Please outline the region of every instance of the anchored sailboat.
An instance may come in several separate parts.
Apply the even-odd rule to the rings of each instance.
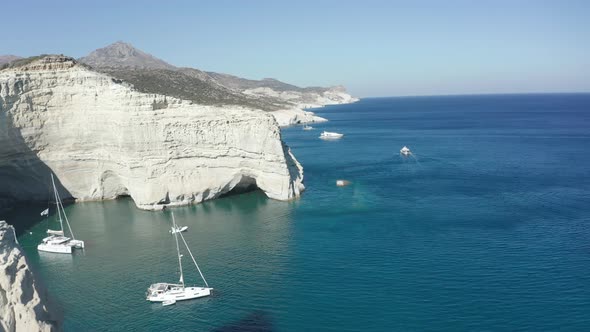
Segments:
[[[146,300],[153,302],[161,302],[165,305],[172,305],[177,301],[193,299],[208,296],[210,295],[213,288],[209,288],[208,284],[201,271],[181,232],[173,232],[176,244],[177,253],[180,273],[179,283],[156,283],[149,286],[146,296]],[[179,247],[178,235],[181,238],[206,287],[186,286],[183,277],[182,257]],[[177,228],[174,217],[174,214],[172,213],[173,228]]]
[[[55,184],[53,174],[51,174],[52,183],[58,216],[60,224],[60,230],[54,230],[48,229],[46,233],[50,235],[43,239],[41,244],[38,245],[38,250],[41,251],[56,253],[63,253],[72,254],[72,248],[84,249],[84,241],[80,240],[76,240],[72,231],[60,197]],[[71,237],[65,237],[63,223],[65,219],[66,224],[71,235]],[[48,215],[50,209],[46,209],[40,215]]]

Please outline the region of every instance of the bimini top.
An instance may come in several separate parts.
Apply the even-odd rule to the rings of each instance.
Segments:
[[[168,289],[168,287],[175,286],[181,287],[184,285],[180,284],[162,283],[155,283],[157,284],[152,284],[149,288],[149,290],[154,291],[164,291]]]

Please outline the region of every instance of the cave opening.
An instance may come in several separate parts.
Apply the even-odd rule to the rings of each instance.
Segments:
[[[230,190],[222,193],[218,198],[222,198],[234,196],[255,191],[263,191],[257,186],[256,179],[248,176],[242,176],[239,182]]]

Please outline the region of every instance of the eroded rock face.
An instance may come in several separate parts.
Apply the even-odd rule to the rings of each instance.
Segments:
[[[0,198],[9,197],[21,200],[45,200],[50,192],[48,188],[50,171],[54,173],[66,192],[61,194],[81,200],[111,199],[121,195],[130,195],[139,207],[149,209],[157,208],[165,204],[188,204],[214,198],[241,185],[254,183],[271,198],[285,200],[297,197],[303,189],[302,181],[303,175],[302,168],[281,140],[280,130],[274,117],[266,112],[237,107],[220,107],[196,105],[189,102],[161,95],[136,92],[130,85],[77,64],[70,57],[30,63],[24,67],[6,69],[0,72],[0,181],[3,185],[0,189]]]
[[[16,240],[13,227],[8,225],[5,221],[0,221],[0,272],[0,308],[0,331],[56,331],[61,330],[61,320],[48,303],[46,292],[37,282],[28,266],[28,262]]]

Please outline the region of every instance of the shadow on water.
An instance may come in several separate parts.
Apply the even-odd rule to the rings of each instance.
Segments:
[[[270,314],[262,310],[258,310],[249,314],[243,318],[236,322],[211,330],[214,332],[255,332],[269,332],[274,330],[271,319]]]
[[[53,194],[51,183],[52,170],[38,157],[37,152],[33,150],[27,145],[26,140],[22,135],[20,129],[14,126],[11,114],[7,112],[5,105],[11,101],[0,100],[0,148],[0,204],[0,219],[4,219],[10,224],[15,226],[17,233],[21,233],[26,228],[42,220],[39,213],[46,208],[47,201],[53,200]],[[72,199],[72,195],[68,192],[56,177],[56,185],[62,199]],[[19,210],[18,214],[9,213],[10,210]],[[34,203],[20,203],[25,201]],[[38,205],[41,209],[36,208]]]
[[[28,229],[35,225],[48,220],[57,220],[57,217],[53,216],[56,214],[55,203],[56,202],[52,201],[49,203],[36,202],[30,203],[20,202],[13,205],[11,210],[4,212],[0,218],[1,219],[5,219],[10,224],[14,226],[17,236],[22,235]],[[49,216],[41,216],[40,213],[49,207]],[[73,202],[68,203],[64,203],[64,207],[73,204]]]

